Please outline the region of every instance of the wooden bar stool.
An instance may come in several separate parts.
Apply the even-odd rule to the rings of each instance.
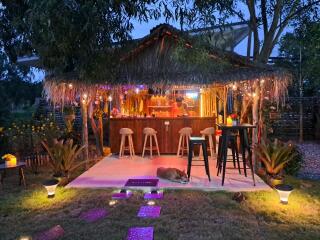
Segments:
[[[133,133],[133,131],[129,128],[121,128],[119,132],[121,136],[121,142],[120,146],[119,157],[125,156],[124,155],[124,151],[126,150],[130,152],[130,156],[132,157],[136,155],[135,154],[132,137]],[[128,140],[128,146],[125,145],[126,140],[126,136]]]
[[[183,157],[184,153],[184,151],[186,151],[188,155],[189,149],[189,140],[191,136],[192,132],[192,128],[188,127],[186,127],[181,129],[180,128],[179,135],[180,133],[178,148],[177,154],[178,158],[179,156]]]
[[[209,137],[208,138],[209,142],[209,146],[210,156],[213,157],[214,157],[214,153],[216,153],[216,147],[214,146],[213,137],[214,135],[215,137],[215,128],[211,127],[207,128],[203,129],[205,130],[200,131],[200,135],[201,133],[203,138]],[[202,146],[203,145],[200,145],[200,149],[199,154],[201,156],[203,155]]]
[[[152,154],[153,150],[157,150],[158,154],[159,157],[160,155],[160,153],[157,138],[156,133],[157,135],[157,131],[152,128],[147,127],[143,129],[143,134],[145,135],[143,148],[142,157],[144,157],[145,150],[149,150],[150,152],[150,157],[152,157]],[[153,146],[152,142],[152,138],[154,138],[154,139],[156,146]],[[149,147],[146,146],[148,138],[149,138]]]

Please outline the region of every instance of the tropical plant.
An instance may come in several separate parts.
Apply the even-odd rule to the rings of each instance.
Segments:
[[[272,142],[263,142],[257,145],[255,148],[258,158],[262,163],[266,169],[267,173],[272,176],[276,176],[280,174],[286,165],[287,164],[294,159],[297,155],[297,154],[293,149],[293,145],[290,143],[284,143],[276,139]]]
[[[42,141],[42,144],[48,153],[50,157],[50,164],[53,170],[54,174],[59,176],[63,175],[69,179],[70,175],[74,170],[80,166],[85,163],[85,161],[77,162],[76,161],[77,158],[84,148],[84,146],[79,147],[77,144],[74,144],[72,139],[66,140],[67,141],[54,139],[52,145],[51,145],[44,141]]]
[[[292,160],[289,162],[287,164],[284,169],[285,173],[291,175],[296,176],[299,171],[301,167],[303,160],[303,155],[298,146],[293,144],[292,148],[292,152],[296,153]]]

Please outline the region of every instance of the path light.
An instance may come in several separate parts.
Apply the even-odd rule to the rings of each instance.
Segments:
[[[150,201],[147,202],[147,205],[152,206],[156,205],[155,204],[155,201],[150,200]]]
[[[281,184],[277,185],[276,184],[275,189],[276,189],[278,193],[280,198],[280,202],[283,204],[288,204],[288,200],[289,196],[293,189],[293,187],[289,185]]]
[[[51,179],[49,180],[48,180],[44,182],[43,181],[43,185],[46,189],[48,194],[48,198],[53,198],[55,196],[55,192],[56,188],[58,185],[59,181],[56,179]]]
[[[113,206],[117,204],[117,200],[110,200],[109,202],[109,206]]]

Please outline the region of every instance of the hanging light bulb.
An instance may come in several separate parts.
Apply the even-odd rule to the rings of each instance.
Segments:
[[[232,88],[234,91],[237,90],[237,87],[235,82],[232,86]]]

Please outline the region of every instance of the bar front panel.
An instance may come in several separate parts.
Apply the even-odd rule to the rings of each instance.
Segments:
[[[184,127],[191,127],[193,131],[193,136],[200,136],[200,131],[208,127],[215,127],[215,117],[184,117],[180,118],[112,118],[110,122],[111,150],[114,154],[119,152],[121,136],[120,136],[119,132],[121,128],[128,128],[132,129],[134,133],[133,136],[134,147],[137,154],[142,152],[144,138],[143,131],[144,127],[149,127],[154,128],[157,132],[157,137],[159,144],[160,152],[163,154],[172,154],[177,152],[178,145],[179,139],[179,130]],[[213,140],[215,141],[215,137]]]

